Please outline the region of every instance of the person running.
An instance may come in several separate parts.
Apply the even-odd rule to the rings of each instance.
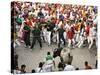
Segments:
[[[93,44],[96,37],[96,30],[95,26],[91,24],[89,32],[89,43],[88,41],[89,45],[88,49],[90,50]]]
[[[32,31],[33,35],[33,39],[31,47],[31,49],[34,48],[34,47],[36,40],[38,41],[40,45],[40,50],[42,47],[41,36],[40,37],[41,33],[41,32],[39,28],[37,27],[39,26],[35,26],[33,30]]]
[[[80,30],[79,40],[76,46],[79,48],[81,48],[83,44],[85,39],[85,34],[84,36],[85,31],[85,27],[82,23]]]
[[[63,28],[63,24],[58,30],[58,34],[59,40],[58,47],[60,47],[61,41],[62,40],[64,44],[63,43],[64,47],[66,43],[64,38],[64,34],[65,30]]]
[[[74,28],[75,27],[71,26],[70,27],[67,31],[68,44],[68,47],[71,48],[71,43],[74,49],[75,42],[74,37]]]
[[[26,45],[26,49],[28,47],[30,47],[30,31],[31,31],[29,26],[28,26],[26,22],[23,24],[25,24],[23,29],[24,33],[24,41]]]

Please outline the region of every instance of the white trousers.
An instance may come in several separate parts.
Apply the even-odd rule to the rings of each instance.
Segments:
[[[65,41],[67,41],[67,33],[65,31],[64,34],[63,33]]]
[[[57,41],[57,34],[54,34],[52,38],[52,41],[56,43]]]
[[[14,42],[13,46],[14,46],[15,49],[16,47],[21,45],[19,41],[18,40],[17,38]]]
[[[47,35],[46,37],[47,33],[46,35],[47,31],[43,31],[44,41],[47,42]]]
[[[75,41],[78,42],[80,37],[79,38],[79,33],[78,33],[76,34],[75,35]]]
[[[75,43],[74,37],[73,39],[68,39],[68,45],[69,49],[71,47],[71,43],[74,47]]]
[[[94,37],[89,36],[88,38],[88,42],[89,46],[88,49],[92,49],[91,48],[93,44],[93,40],[96,38]]]
[[[51,43],[51,31],[48,31],[46,32],[47,42],[49,46]]]
[[[82,36],[81,37],[80,35],[79,40],[76,46],[80,47],[79,48],[83,45],[84,41],[85,38]]]

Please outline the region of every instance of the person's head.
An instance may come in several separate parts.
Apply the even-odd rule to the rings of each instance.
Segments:
[[[43,63],[41,61],[39,64],[40,69],[43,65]]]
[[[20,67],[16,66],[16,70],[19,70],[19,68]]]
[[[71,62],[68,62],[68,65],[71,65]]]
[[[25,70],[26,66],[24,63],[22,66],[21,64],[21,70]]]
[[[90,22],[89,26],[92,28],[93,26]]]
[[[84,65],[87,66],[88,64],[87,60],[86,62],[85,60]]]
[[[79,23],[83,22],[81,21],[83,20],[79,20]]]
[[[31,72],[34,73],[36,72],[34,68]]]
[[[50,55],[50,52],[47,52],[47,55]]]
[[[78,66],[75,70],[79,70]]]

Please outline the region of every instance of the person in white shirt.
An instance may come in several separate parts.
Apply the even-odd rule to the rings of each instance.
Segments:
[[[15,70],[14,69],[14,74],[21,74],[21,72],[17,66]]]
[[[44,40],[44,42],[47,42],[47,37],[46,32],[47,34],[47,29],[45,25],[44,27],[42,27],[43,36]]]
[[[76,46],[78,46],[78,48],[81,48],[84,42],[85,38],[85,33],[84,35],[85,31],[85,28],[82,24],[81,29],[79,39],[79,40]]]
[[[96,29],[91,23],[91,26],[89,32],[89,45],[88,49],[90,50],[96,37]]]
[[[45,17],[46,15],[46,11],[43,7],[41,11],[42,12]]]
[[[45,63],[43,66],[43,72],[52,72],[53,71],[52,68],[53,64],[51,64]]]
[[[58,31],[57,33],[57,28],[55,26],[54,30],[52,40],[54,43],[57,43],[58,40],[57,39]]]
[[[64,71],[74,71],[75,69],[76,68],[72,65],[70,64],[72,63],[68,63],[68,65],[67,63],[64,69]]]
[[[49,53],[51,52],[47,52],[47,55],[44,61],[45,63],[43,67],[44,71],[49,72],[53,71],[53,69],[55,66],[55,62],[53,56]]]
[[[51,44],[51,34],[50,27],[48,25],[47,28],[46,34],[48,46],[52,45]]]
[[[44,66],[43,62],[40,62],[38,67],[36,69],[36,73],[43,72],[44,72],[43,69],[43,64]]]
[[[60,28],[62,24],[62,21],[59,21],[58,26]]]
[[[71,11],[70,14],[70,20],[74,20],[75,17],[73,15],[73,11]]]

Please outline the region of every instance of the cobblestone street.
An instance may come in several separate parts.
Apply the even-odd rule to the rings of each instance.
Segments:
[[[19,55],[18,62],[19,67],[23,64],[27,65],[26,66],[26,70],[27,72],[31,72],[32,69],[36,69],[36,68],[38,65],[38,63],[44,60],[46,56],[46,54],[49,50],[52,54],[53,53],[53,49],[58,47],[55,45],[48,46],[46,43],[43,43],[43,47],[41,51],[38,43],[35,45],[35,49],[34,47],[33,52],[31,49],[27,48],[24,47],[24,44],[21,44],[21,46],[16,48],[15,53]],[[83,47],[85,48],[76,48],[71,50],[71,54],[73,55],[73,59],[72,64],[73,65],[76,67],[79,67],[80,69],[84,69],[84,61],[88,61],[90,65],[94,68],[95,66],[96,56],[95,58],[96,50],[91,50],[89,51],[87,47]],[[56,72],[57,68],[57,64],[58,64],[60,60],[58,56],[57,58],[55,58],[56,65],[56,69],[54,69]],[[67,50],[67,47],[66,48]]]

